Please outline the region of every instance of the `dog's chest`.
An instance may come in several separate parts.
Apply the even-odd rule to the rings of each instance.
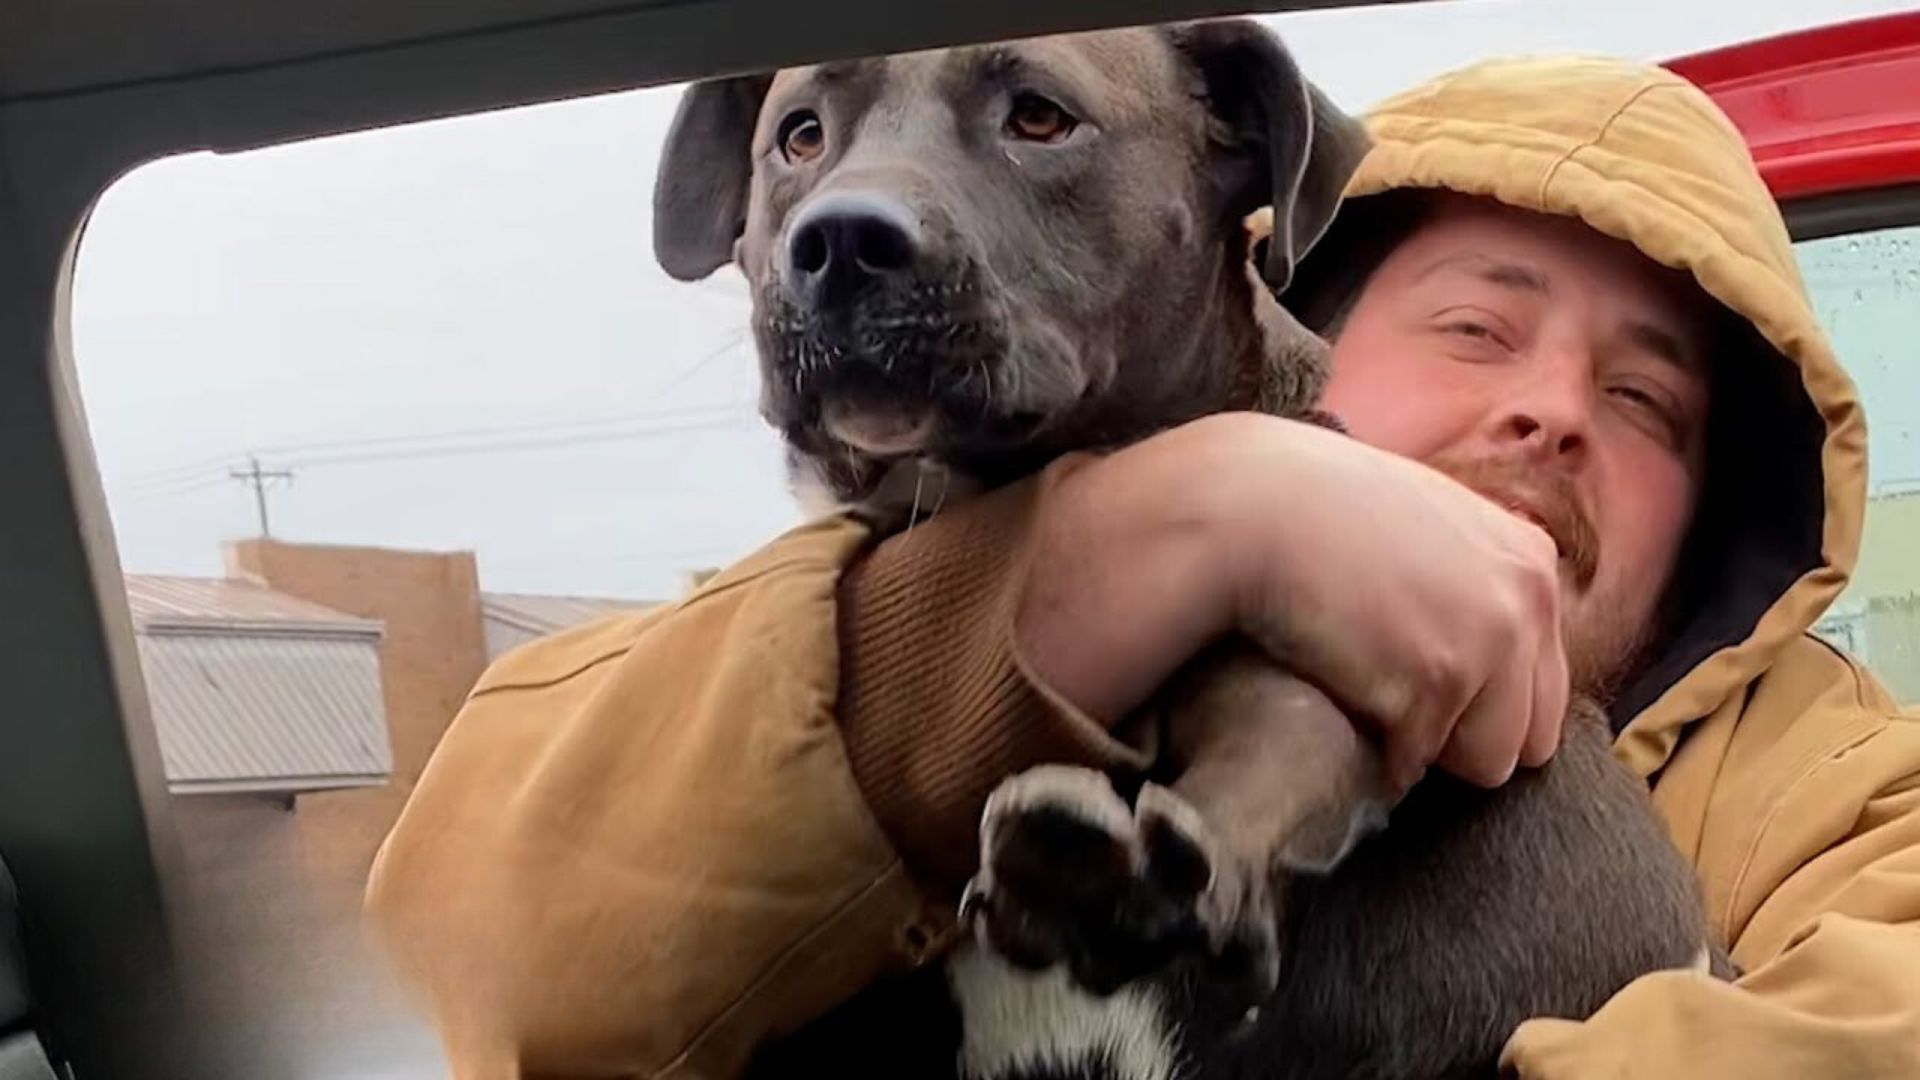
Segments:
[[[1170,1080],[1179,1064],[1178,1038],[1156,986],[1142,982],[1099,997],[1076,984],[1064,966],[1036,973],[1017,969],[987,949],[967,942],[947,961],[946,974],[961,1026],[957,1071],[964,1080],[1045,1080],[1072,1078],[1108,1080]]]
[[[794,1035],[768,1046],[747,1073],[752,1078],[873,1075],[960,1080],[1166,1080],[1178,1073],[1179,1036],[1155,990],[1142,986],[1099,997],[1077,986],[1064,970],[1027,972],[968,942],[942,963],[875,984],[838,1009]]]

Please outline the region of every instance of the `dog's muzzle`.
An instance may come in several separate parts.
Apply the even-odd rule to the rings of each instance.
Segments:
[[[757,329],[768,374],[768,418],[791,434],[806,428],[834,443],[884,458],[938,451],[941,444],[960,434],[972,440],[1007,423],[995,410],[1006,377],[1007,331],[984,294],[976,264],[928,242],[920,220],[904,203],[888,195],[857,191],[828,193],[800,209],[790,223],[776,270],[762,291]]]

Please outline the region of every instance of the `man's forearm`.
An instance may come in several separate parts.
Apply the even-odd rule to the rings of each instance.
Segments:
[[[1111,725],[1134,710],[1199,649],[1232,630],[1233,592],[1223,566],[1222,516],[1209,510],[1210,494],[1194,488],[1192,463],[1161,440],[1136,447],[1059,480],[1047,493],[1049,504],[1033,523],[1013,626],[1018,653],[1038,680],[1094,718]]]
[[[871,808],[915,874],[932,887],[957,891],[975,867],[979,813],[994,785],[1011,774],[1048,761],[1108,768],[1143,767],[1145,760],[1030,672],[1015,647],[1013,623],[1033,546],[1036,516],[1060,479],[1074,468],[1070,461],[1040,477],[948,510],[877,547],[843,575],[840,598],[842,683],[837,711],[851,767]]]

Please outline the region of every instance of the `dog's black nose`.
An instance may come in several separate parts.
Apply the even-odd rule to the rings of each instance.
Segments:
[[[904,274],[912,268],[918,248],[916,220],[904,204],[887,196],[864,192],[834,192],[812,202],[797,214],[789,228],[788,259],[793,282],[813,303],[837,303],[887,279]]]

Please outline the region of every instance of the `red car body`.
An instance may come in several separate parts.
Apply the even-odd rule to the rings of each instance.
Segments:
[[[1838,24],[1739,44],[1671,60],[1666,66],[1708,90],[1746,136],[1768,186],[1783,203],[1810,197],[1920,183],[1920,11]]]

